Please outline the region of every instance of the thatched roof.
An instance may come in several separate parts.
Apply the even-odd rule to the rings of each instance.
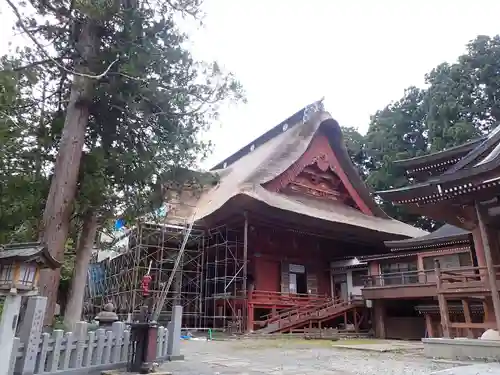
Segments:
[[[242,197],[246,200],[254,200],[271,207],[297,214],[317,218],[330,222],[365,228],[369,230],[407,237],[415,237],[427,234],[425,231],[389,218],[374,201],[370,193],[357,172],[348,155],[339,125],[328,113],[321,110],[311,115],[303,122],[303,117],[306,107],[259,138],[218,165],[218,169],[211,171],[219,176],[219,184],[202,194],[196,206],[194,218],[198,221],[207,220],[214,215],[230,201],[236,201]],[[367,215],[353,208],[338,204],[302,197],[298,198],[268,191],[262,185],[279,176],[303,155],[318,132],[325,134],[333,151],[348,179],[360,197],[374,215]]]

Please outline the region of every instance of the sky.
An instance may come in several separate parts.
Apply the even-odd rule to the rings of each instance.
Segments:
[[[354,126],[362,133],[366,132],[371,115],[402,96],[405,88],[412,85],[423,87],[425,74],[444,61],[452,62],[465,51],[465,43],[479,35],[494,35],[500,33],[500,1],[496,0],[376,0],[206,0],[204,7],[206,14],[203,29],[191,31],[193,53],[197,58],[209,61],[216,60],[226,69],[234,73],[246,90],[247,104],[229,105],[222,108],[220,117],[206,136],[216,145],[213,154],[201,164],[203,168],[210,168],[308,104],[325,96],[324,106],[342,126]],[[0,53],[5,53],[12,35],[11,26],[14,18],[4,2],[0,2],[1,21],[0,26]]]

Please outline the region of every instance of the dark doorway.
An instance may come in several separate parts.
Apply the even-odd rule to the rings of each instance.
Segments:
[[[339,282],[335,282],[334,285],[334,298],[343,300],[347,300],[347,283],[346,281],[343,281]]]
[[[300,294],[308,294],[307,283],[307,278],[305,273],[297,273],[296,276],[296,283],[297,293]]]

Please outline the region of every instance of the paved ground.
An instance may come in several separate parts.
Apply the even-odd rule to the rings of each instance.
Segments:
[[[435,373],[434,375],[500,375],[500,364],[496,363],[489,363],[487,364],[478,364],[466,366],[457,367],[450,369],[440,371]]]
[[[422,356],[420,345],[399,344],[387,341],[376,341],[358,340],[333,342],[327,341],[281,340],[240,340],[236,341],[182,341],[182,351],[187,360],[165,364],[162,369],[170,371],[175,375],[307,375],[311,374],[318,375],[413,375],[428,374],[432,372],[453,367],[452,364],[435,363]],[[349,345],[359,349],[364,346],[372,350],[358,350],[341,348],[340,345]]]

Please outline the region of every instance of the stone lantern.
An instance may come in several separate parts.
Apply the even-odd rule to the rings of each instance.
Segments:
[[[38,282],[41,269],[46,268],[55,269],[60,267],[62,264],[52,257],[47,248],[39,243],[22,243],[18,244],[0,245],[0,296],[5,296],[0,323],[0,358],[11,358],[11,354],[17,326],[22,297],[38,295]],[[7,374],[10,365],[9,361],[0,361],[0,375]]]
[[[99,323],[99,327],[109,330],[112,328],[112,324],[117,321],[119,320],[118,316],[114,311],[114,305],[110,302],[106,304],[105,304],[102,311],[95,317],[95,320]]]

